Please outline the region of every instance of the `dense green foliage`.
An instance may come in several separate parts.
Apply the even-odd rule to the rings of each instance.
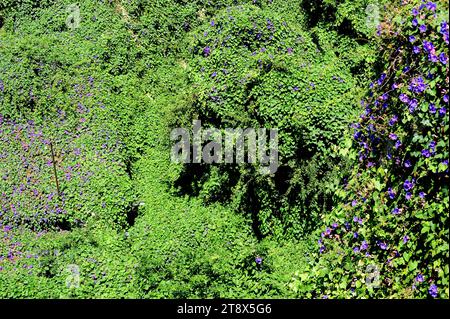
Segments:
[[[380,29],[385,69],[379,79],[371,84],[369,98],[361,102],[365,110],[358,123],[353,125],[355,148],[358,152],[359,163],[344,189],[339,194],[341,204],[327,216],[328,227],[319,242],[324,258],[320,257],[319,265],[315,266],[322,279],[324,292],[334,297],[369,296],[424,297],[428,294],[434,296],[449,297],[449,273],[448,214],[449,210],[448,131],[448,57],[446,51],[448,44],[448,25],[445,21],[448,10],[448,4],[437,9],[430,3],[419,7],[410,5],[396,12],[395,18]],[[375,289],[362,284],[368,265],[375,265],[379,271],[379,287]],[[338,270],[337,264],[345,265],[343,269]]]
[[[71,0],[0,0],[0,297],[35,298],[298,298],[435,297],[448,298],[448,200],[448,25],[445,21],[448,2],[438,0],[436,9],[431,2],[406,1],[401,5],[386,1],[342,0],[215,0],[86,0],[79,3],[80,22]],[[208,128],[277,128],[279,132],[279,169],[272,175],[262,175],[257,164],[179,164],[170,162],[170,130],[176,127],[191,128],[197,118]],[[378,267],[380,283],[376,289],[365,283],[372,265]]]

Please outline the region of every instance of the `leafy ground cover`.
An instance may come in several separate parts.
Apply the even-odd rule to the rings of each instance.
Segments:
[[[448,163],[448,1],[371,2],[366,0],[281,1],[85,0],[75,9],[71,0],[24,1],[1,1],[0,15],[0,297],[19,298],[449,298],[448,242],[449,180]],[[280,133],[280,167],[274,175],[260,175],[257,165],[208,165],[178,164],[170,162],[170,131],[175,127],[189,127],[198,118],[208,127],[231,127],[278,128]]]

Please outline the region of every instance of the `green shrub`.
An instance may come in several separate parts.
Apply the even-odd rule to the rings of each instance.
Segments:
[[[193,189],[193,194],[208,193],[206,197],[233,202],[242,213],[252,214],[259,234],[263,236],[273,234],[279,236],[298,237],[314,228],[319,220],[320,212],[331,205],[331,195],[346,164],[338,149],[344,141],[341,131],[347,126],[353,110],[355,83],[350,70],[331,52],[320,52],[308,33],[293,23],[290,24],[268,10],[263,10],[253,6],[239,6],[223,10],[192,35],[189,46],[193,56],[187,67],[188,77],[191,84],[190,97],[184,105],[174,105],[174,127],[191,127],[192,119],[200,119],[205,127],[232,128],[277,128],[279,132],[280,167],[274,177],[259,176],[255,165],[236,167],[225,165],[213,167],[197,166],[198,168],[188,165],[180,183],[182,187]],[[232,192],[216,193],[231,188]],[[198,186],[189,186],[189,179]],[[211,181],[220,174],[220,180]],[[212,182],[216,188],[209,187]],[[201,175],[200,182],[195,180]]]

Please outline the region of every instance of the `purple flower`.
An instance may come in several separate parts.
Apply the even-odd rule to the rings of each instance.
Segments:
[[[287,53],[290,54],[294,53],[293,52],[293,49],[290,47],[287,48]]]
[[[419,27],[419,31],[422,33],[426,32],[427,28],[426,25],[422,25]]]
[[[412,194],[409,192],[407,192],[405,196],[406,200],[408,200],[408,201],[412,198]]]
[[[400,101],[402,101],[403,103],[407,103],[409,102],[409,98],[406,94],[402,93],[402,95],[401,93],[399,97]]]
[[[261,257],[257,257],[256,256],[255,261],[258,265],[261,265],[262,263],[262,258]]]
[[[212,78],[213,76],[213,78],[217,76],[217,72],[213,72],[211,76]]]
[[[398,121],[398,117],[399,116],[395,115],[390,119],[389,124],[391,126],[392,126]]]
[[[390,139],[394,141],[396,141],[398,138],[396,134],[392,133],[390,133],[389,136]]]
[[[434,63],[437,63],[439,61],[437,56],[435,54],[431,53],[429,55],[429,60]]]
[[[395,144],[395,148],[397,149],[401,147],[402,145],[401,141],[399,140],[397,140]]]
[[[420,198],[424,199],[426,195],[426,193],[422,192],[420,192],[419,195]]]
[[[414,36],[410,36],[409,39],[410,42],[413,43],[415,42],[416,38]]]
[[[420,283],[424,281],[424,278],[422,274],[418,274],[415,279],[415,281]]]
[[[356,232],[353,233],[353,238],[358,238],[359,234]]]
[[[430,113],[434,114],[436,113],[436,109],[435,104],[431,103],[429,105],[429,109]]]
[[[424,158],[429,158],[431,155],[428,149],[425,149],[421,151],[422,156],[426,157]]]
[[[386,250],[388,246],[387,245],[387,244],[383,242],[379,242],[378,244],[379,246],[382,250]]]
[[[412,21],[412,25],[415,26],[419,25],[418,24],[418,21],[415,17]]]
[[[421,77],[417,77],[419,78],[414,78],[411,82],[409,86],[409,90],[415,93],[421,93],[425,91],[427,87],[427,86],[425,83],[423,78]]]
[[[444,102],[447,103],[449,102],[449,98],[447,94],[446,93],[443,97]]]
[[[386,73],[382,73],[380,77],[377,82],[378,82],[378,85],[384,84],[383,83],[387,76]]]
[[[407,160],[404,162],[404,166],[407,168],[410,168],[412,165],[410,161],[411,160]]]
[[[434,52],[435,49],[432,43],[427,41],[423,41],[423,45],[425,50],[430,53]]]
[[[406,244],[409,240],[409,238],[406,234],[403,238],[403,243]]]
[[[368,249],[368,245],[366,241],[364,240],[361,245],[360,250],[363,251]]]
[[[210,24],[213,28],[215,26],[215,22],[213,19],[210,23]]]
[[[437,298],[438,296],[438,287],[434,284],[433,284],[429,287],[428,291],[430,295],[434,298]]]
[[[339,226],[338,225],[337,223],[333,223],[332,226],[333,229],[335,229]]]
[[[353,200],[352,203],[352,207],[356,206],[358,202],[356,201],[358,200]]]
[[[415,46],[413,48],[413,53],[415,54],[419,54],[421,49],[419,48],[421,47]]]
[[[416,9],[418,8],[413,8],[412,13],[413,16],[417,16],[419,13],[420,12]]]
[[[3,92],[4,92],[4,83],[0,78],[0,91]]]
[[[409,191],[414,187],[414,183],[411,181],[407,180],[405,181],[403,186],[404,186],[405,191]]]
[[[448,23],[446,21],[442,21],[441,24],[441,26],[440,33],[443,34],[447,32],[448,32],[449,28]]]
[[[397,215],[400,213],[399,207],[398,209],[397,207],[392,210],[392,214]]]
[[[445,116],[446,112],[447,111],[445,107],[443,107],[439,109],[439,115],[441,116]]]
[[[435,141],[431,141],[429,145],[430,149],[432,149],[434,151],[436,146],[436,142]]]
[[[435,3],[431,2],[428,2],[426,5],[427,9],[431,11],[435,11],[437,7]]]
[[[353,250],[355,253],[359,253],[359,247],[354,247]]]
[[[417,99],[415,99],[411,100],[408,104],[410,113],[413,113],[417,107],[418,106],[418,102]]]
[[[442,53],[439,55],[439,59],[441,63],[445,65],[446,63],[447,65],[448,60],[447,55],[446,57],[445,53]]]
[[[208,57],[209,56],[211,52],[211,48],[208,46],[204,48],[203,52],[205,57]]]
[[[388,194],[390,198],[390,199],[394,199],[396,195],[396,193],[391,189],[393,188],[389,188],[388,190]]]

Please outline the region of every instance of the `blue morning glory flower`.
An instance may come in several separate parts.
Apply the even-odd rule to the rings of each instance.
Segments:
[[[363,251],[368,249],[368,245],[366,241],[364,240],[361,245],[360,250]]]
[[[421,93],[425,91],[427,87],[427,86],[425,83],[423,78],[421,77],[417,77],[419,78],[414,78],[411,82],[409,86],[409,90],[415,93]]]
[[[430,113],[434,114],[436,113],[436,109],[435,104],[431,103],[429,105],[429,109]]]
[[[420,282],[419,283],[424,281],[424,278],[422,274],[418,274],[415,279],[416,282]]]
[[[421,151],[422,156],[426,157],[424,158],[429,158],[431,155],[428,149],[425,149]]]
[[[434,46],[431,42],[427,41],[423,41],[423,45],[425,50],[430,53],[431,51],[432,53],[435,49]]]
[[[404,186],[405,191],[410,191],[414,186],[413,182],[409,180],[407,180],[405,181],[403,186]]]
[[[409,102],[409,98],[406,94],[402,93],[402,95],[401,93],[399,97],[400,101],[402,101],[403,103],[407,103]]]
[[[391,126],[392,126],[398,121],[398,117],[399,116],[395,115],[390,119],[389,124]]]
[[[204,48],[203,52],[205,57],[209,56],[211,51],[211,48],[208,46]]]
[[[398,138],[396,134],[392,133],[390,133],[389,136],[390,139],[394,141],[396,141]]]
[[[434,298],[437,298],[438,296],[438,287],[434,284],[433,284],[429,287],[428,291],[430,295]]]
[[[428,2],[426,5],[427,9],[431,11],[435,11],[437,7],[437,5],[436,4],[432,2]]]
[[[396,193],[391,189],[393,188],[389,188],[388,190],[388,194],[390,198],[390,199],[394,199],[396,195]]]

